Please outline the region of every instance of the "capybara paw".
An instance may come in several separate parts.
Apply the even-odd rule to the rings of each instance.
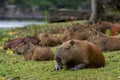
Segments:
[[[69,69],[72,71],[79,70],[75,67]]]
[[[54,70],[55,71],[61,70],[63,68],[61,66],[55,65]]]

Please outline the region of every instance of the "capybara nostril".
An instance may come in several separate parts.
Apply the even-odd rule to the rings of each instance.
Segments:
[[[58,56],[55,57],[55,58],[57,62],[61,62],[61,58]]]

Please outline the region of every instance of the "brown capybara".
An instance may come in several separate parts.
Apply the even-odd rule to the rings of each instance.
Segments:
[[[21,38],[11,39],[5,42],[4,45],[3,49],[5,50],[9,48],[10,49],[12,49],[16,47],[22,43],[28,43],[29,42],[35,45],[39,44],[40,40],[38,38],[34,37],[24,37],[26,38]]]
[[[53,47],[58,45],[61,44],[61,39],[59,37],[55,36],[51,36],[49,37],[45,37],[41,39],[41,44],[42,46],[46,46]]]
[[[113,24],[112,28],[110,30],[110,36],[118,35],[119,32],[120,34],[120,24]]]
[[[40,60],[38,61],[47,60],[53,60],[54,59],[54,55],[50,48],[46,47],[42,47],[34,45],[31,43],[21,43],[21,44],[14,48],[13,51],[14,53],[21,54],[24,56],[25,60]]]
[[[35,45],[38,45],[40,41],[37,37],[31,36],[26,37],[24,39],[24,43],[28,43],[29,42]]]
[[[95,45],[87,41],[73,40],[69,40],[63,43],[63,44],[59,46],[58,51],[55,57],[57,64],[57,66],[56,64],[54,70],[59,70],[63,68],[65,68],[67,70],[77,70],[85,68],[95,68],[104,67],[105,65],[105,59],[99,48]]]
[[[119,46],[120,42],[120,37],[118,36],[108,36],[102,33],[97,31],[94,29],[90,29],[88,32],[89,36],[90,35],[87,40],[92,43],[96,45],[103,51],[109,51],[120,50],[120,44]]]
[[[110,34],[108,35],[112,36],[117,35],[119,32],[120,34],[120,24],[112,23],[106,21],[102,21],[104,22],[97,23],[93,26],[96,26],[94,27],[98,29],[103,33],[107,32],[106,31],[106,30],[110,30]]]
[[[8,49],[13,49],[14,48],[23,42],[24,42],[24,38],[15,38],[17,39],[12,39],[5,42],[4,45],[3,49],[5,50]]]
[[[30,43],[26,43],[28,44],[25,44],[23,55],[26,61],[27,60],[40,61],[44,61],[53,60],[54,58],[54,54],[50,48],[46,47],[44,47],[36,46]]]
[[[94,25],[96,27],[94,28],[99,28],[100,32],[105,33],[107,29],[108,30],[109,29],[110,30],[113,26],[113,24],[109,22],[105,21],[101,21],[103,22],[99,22]]]
[[[68,27],[65,27],[67,28],[64,30],[63,36],[61,40],[62,42],[66,42],[65,41],[73,39],[82,40],[84,36],[81,36],[82,32],[80,32],[74,28],[70,27],[72,28]]]
[[[28,46],[24,43],[22,43],[20,44],[14,48],[12,49],[14,53],[21,55],[23,55],[23,54],[25,51],[27,47]]]

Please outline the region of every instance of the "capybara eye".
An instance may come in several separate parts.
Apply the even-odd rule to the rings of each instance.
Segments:
[[[66,49],[70,49],[70,46],[69,46],[67,47],[66,48]]]

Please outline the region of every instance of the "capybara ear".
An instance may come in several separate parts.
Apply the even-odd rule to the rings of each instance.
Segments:
[[[75,41],[74,43],[74,40],[71,40],[70,43],[72,45],[74,45]]]

